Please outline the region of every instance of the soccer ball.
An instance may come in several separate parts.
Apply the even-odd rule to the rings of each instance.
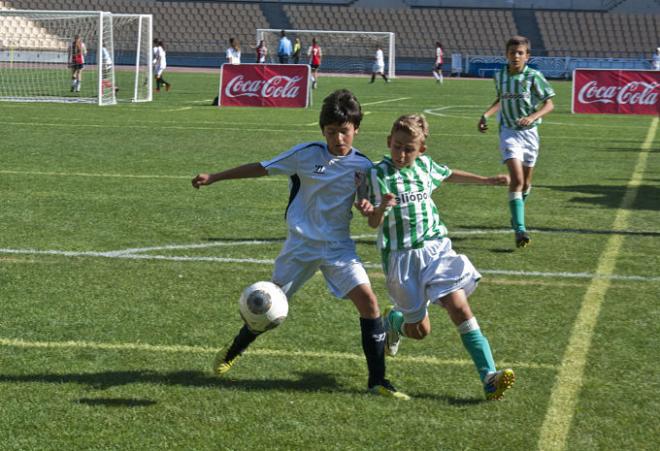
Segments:
[[[239,300],[239,310],[241,316],[248,328],[255,332],[262,332],[277,327],[286,319],[288,312],[288,302],[285,294],[280,287],[271,282],[261,281],[253,284],[246,288],[242,293]]]

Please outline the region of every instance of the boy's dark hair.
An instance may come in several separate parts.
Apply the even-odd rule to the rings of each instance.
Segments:
[[[514,36],[513,36],[507,41],[506,46],[506,50],[508,53],[509,48],[513,46],[513,47],[517,47],[518,46],[523,45],[527,47],[527,54],[531,53],[531,44],[530,40],[526,37],[520,35],[516,35]]]
[[[319,120],[319,124],[322,130],[326,125],[335,124],[353,123],[355,129],[359,128],[363,114],[362,113],[360,103],[352,92],[346,89],[342,89],[334,92],[326,97],[323,102]]]

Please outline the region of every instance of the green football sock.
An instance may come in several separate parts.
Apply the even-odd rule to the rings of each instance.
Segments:
[[[404,318],[402,312],[393,309],[390,312],[387,319],[390,324],[391,324],[393,329],[403,335],[405,335],[403,330]]]
[[[524,202],[522,197],[522,193],[516,192],[518,193],[509,193],[510,195],[509,205],[512,219],[512,225],[515,231],[522,231],[526,230],[525,226],[524,211]]]
[[[496,371],[496,368],[489,343],[486,337],[482,334],[480,329],[476,329],[461,335],[461,339],[465,347],[472,359],[479,374],[482,383],[488,373]]]

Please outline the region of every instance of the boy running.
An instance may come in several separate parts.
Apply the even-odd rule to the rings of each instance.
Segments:
[[[532,175],[539,151],[539,136],[537,126],[542,122],[541,118],[552,111],[554,107],[552,99],[556,94],[541,72],[526,66],[531,50],[530,40],[522,36],[512,36],[506,45],[507,66],[495,74],[496,99],[481,117],[478,124],[479,131],[485,133],[488,128],[486,119],[499,111],[500,133],[500,150],[503,162],[507,165],[510,177],[509,192],[509,205],[511,213],[511,225],[514,230],[516,247],[525,247],[532,241],[525,225],[525,201],[531,190]],[[539,104],[543,105],[537,109]]]
[[[495,185],[507,185],[508,175],[485,177],[459,170],[452,170],[433,161],[425,155],[428,124],[423,115],[414,114],[401,117],[395,121],[387,140],[391,156],[385,158],[369,171],[367,178],[368,199],[359,199],[356,206],[367,217],[370,226],[378,229],[378,244],[381,254],[388,292],[395,307],[386,309],[384,316],[387,331],[386,352],[392,356],[397,353],[401,335],[418,340],[425,338],[431,331],[428,308],[429,303],[440,305],[446,309],[478,371],[487,399],[501,399],[504,391],[512,386],[515,378],[513,370],[505,369],[497,372],[488,340],[482,333],[468,302],[468,296],[474,291],[481,276],[466,256],[456,253],[447,234],[447,230],[431,197],[432,193],[443,181]]]
[[[385,331],[376,297],[373,292],[366,272],[356,253],[355,244],[350,235],[351,211],[356,191],[356,180],[362,178],[373,165],[369,159],[351,146],[362,118],[361,105],[349,90],[338,90],[324,99],[319,122],[325,142],[310,142],[297,145],[270,160],[248,164],[214,174],[199,174],[192,181],[193,187],[197,188],[223,180],[281,174],[289,176],[291,190],[286,215],[288,227],[287,238],[275,263],[272,281],[284,289],[289,299],[320,269],[332,294],[340,298],[349,298],[359,311],[362,343],[369,373],[368,388],[372,394],[405,400],[410,397],[397,391],[385,377]],[[259,335],[244,325],[234,339],[216,355],[213,371],[220,376],[228,372],[236,360]]]

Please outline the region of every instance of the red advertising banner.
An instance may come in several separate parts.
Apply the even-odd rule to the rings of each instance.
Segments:
[[[268,107],[306,107],[308,103],[309,66],[301,64],[222,64],[221,73],[219,99],[218,106],[245,106]]]
[[[644,70],[596,70],[576,69],[573,74],[573,88],[572,113],[632,114],[639,114],[656,115],[660,114],[660,105],[659,101],[660,89],[660,71]]]

